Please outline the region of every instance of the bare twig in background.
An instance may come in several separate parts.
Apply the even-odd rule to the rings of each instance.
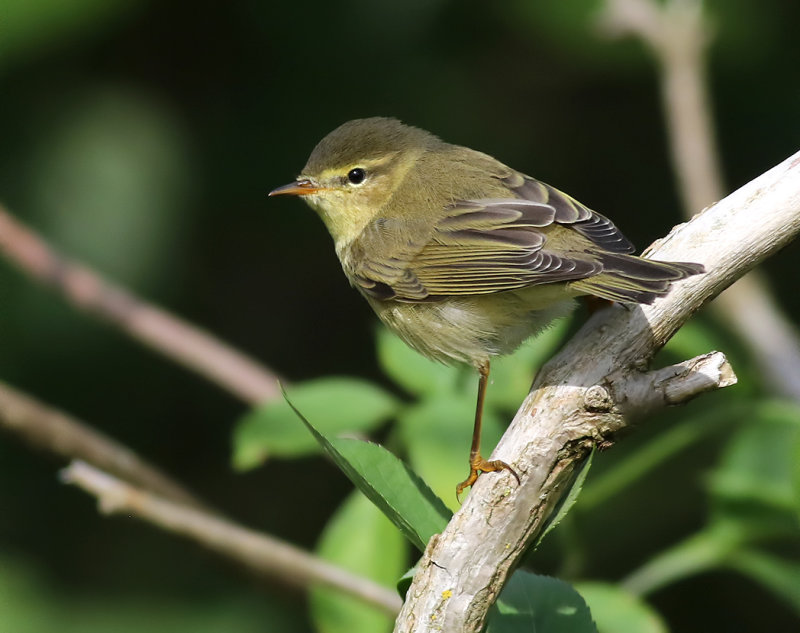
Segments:
[[[80,486],[98,497],[105,512],[123,511],[132,513],[162,528],[190,537],[201,545],[214,550],[263,575],[305,589],[312,584],[326,585],[375,605],[391,614],[398,613],[401,601],[397,593],[272,537],[244,528],[221,516],[178,483],[142,459],[131,450],[85,424],[38,401],[0,382],[0,428],[15,433],[34,446],[76,461],[65,471],[65,479]]]
[[[688,216],[723,197],[724,189],[707,90],[706,53],[712,36],[700,0],[670,0],[660,3],[649,0],[607,0],[600,24],[607,33],[618,36],[633,35],[640,38],[652,51],[659,64],[662,95],[673,163],[685,212]],[[800,401],[800,338],[794,326],[785,318],[768,290],[763,276],[752,272],[715,301],[716,314],[730,325],[747,345],[770,386],[779,393]]]
[[[1,382],[0,383],[0,427],[14,432],[33,445],[69,459],[81,459],[156,493],[165,498],[193,507],[208,508],[205,504],[182,486],[148,463],[127,447],[69,416],[45,405]]]
[[[171,532],[190,538],[205,547],[218,552],[258,572],[280,580],[285,583],[305,588],[313,583],[334,588],[394,615],[400,610],[401,600],[396,592],[324,561],[284,542],[242,527],[217,516],[180,505],[141,489],[136,488],[83,462],[74,462],[62,473],[64,481],[78,486],[97,497],[102,512],[131,514]]]
[[[9,214],[7,210],[0,206],[0,252],[26,273],[60,292],[75,306],[104,319],[158,352],[200,374],[247,402],[256,404],[279,396],[276,376],[254,360],[202,330],[135,296],[128,291],[107,281],[87,267],[67,260],[54,251],[44,240]]]
[[[705,264],[707,273],[676,283],[670,294],[651,305],[628,310],[618,306],[596,313],[560,353],[542,368],[529,395],[491,457],[510,463],[521,477],[521,484],[509,483],[510,476],[481,477],[442,534],[430,540],[396,623],[395,632],[431,633],[441,631],[472,633],[482,630],[488,610],[507,578],[569,488],[575,469],[594,445],[614,440],[614,435],[629,424],[628,416],[654,404],[648,396],[642,403],[641,367],[696,310],[765,258],[784,246],[800,232],[800,151],[674,231],[649,251],[652,258],[670,261],[693,261]],[[686,365],[687,377],[664,390],[664,399],[695,394],[702,384],[723,386],[733,379],[724,361],[706,355]],[[659,369],[651,375],[659,381],[665,377]],[[681,374],[677,366],[665,376]]]
[[[18,434],[32,444],[69,458],[78,458],[125,479],[127,483],[84,464],[68,471],[73,480],[87,488],[96,486],[95,493],[126,501],[129,510],[159,526],[193,537],[197,542],[222,553],[266,575],[306,588],[311,582],[327,585],[377,606],[394,615],[399,610],[401,599],[393,592],[279,540],[241,527],[207,510],[204,503],[126,447],[70,417],[52,409],[0,382],[0,426]],[[198,328],[108,282],[85,266],[64,259],[41,238],[13,217],[0,205],[0,252],[30,276],[54,288],[75,306],[100,317],[169,358],[204,376],[246,402],[255,404],[278,396],[277,377],[257,362]]]

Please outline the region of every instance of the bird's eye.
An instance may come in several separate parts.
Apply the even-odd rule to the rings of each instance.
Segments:
[[[353,168],[348,172],[347,177],[348,181],[352,184],[357,185],[361,184],[366,178],[366,171],[362,168]]]

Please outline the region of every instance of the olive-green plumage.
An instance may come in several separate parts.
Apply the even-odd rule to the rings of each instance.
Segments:
[[[483,153],[443,142],[432,134],[392,119],[379,117],[349,121],[330,133],[316,146],[298,180],[271,193],[300,195],[319,213],[332,236],[346,277],[366,298],[381,319],[408,344],[430,358],[444,362],[458,361],[472,364],[487,375],[490,356],[512,352],[524,340],[570,310],[575,296],[588,295],[629,303],[649,303],[669,290],[671,282],[703,271],[698,264],[653,261],[630,255],[634,248],[611,221],[554,188],[514,170]]]

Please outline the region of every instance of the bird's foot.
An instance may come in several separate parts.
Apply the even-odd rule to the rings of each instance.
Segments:
[[[516,480],[518,485],[520,484],[520,478],[514,469],[506,463],[500,460],[487,460],[479,455],[470,460],[470,472],[468,478],[457,485],[456,490],[457,499],[460,504],[460,495],[467,487],[471,487],[477,479],[480,473],[485,472],[493,472],[507,470],[513,475]]]

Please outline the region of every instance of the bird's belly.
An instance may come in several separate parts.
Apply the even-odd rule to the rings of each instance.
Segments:
[[[410,346],[431,359],[445,363],[462,362],[477,366],[492,356],[511,353],[524,341],[544,328],[557,318],[568,314],[573,306],[572,295],[560,284],[549,284],[510,292],[460,297],[450,297],[435,301],[411,303],[369,300],[382,321]]]

